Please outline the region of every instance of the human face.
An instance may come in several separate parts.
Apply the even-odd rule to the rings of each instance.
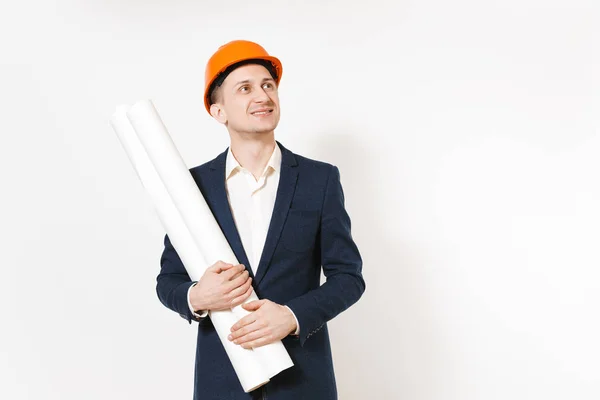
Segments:
[[[279,100],[276,82],[264,66],[255,64],[248,64],[235,69],[229,74],[220,88],[219,102],[211,105],[211,114],[220,122],[226,125],[230,133],[245,134],[259,134],[272,133],[278,124],[280,116]]]

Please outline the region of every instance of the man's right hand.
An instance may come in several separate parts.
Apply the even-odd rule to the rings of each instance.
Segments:
[[[220,311],[230,309],[244,302],[251,294],[253,289],[251,284],[252,280],[249,276],[248,272],[242,264],[234,265],[219,261],[207,269],[199,281],[190,291],[190,302],[194,310],[201,310]]]

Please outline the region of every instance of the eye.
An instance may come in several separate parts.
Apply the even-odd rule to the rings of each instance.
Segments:
[[[239,88],[240,91],[244,93],[248,92],[250,89],[250,88],[248,85],[244,85]]]
[[[267,82],[263,84],[263,88],[267,89],[271,89],[275,87],[274,86],[272,83],[268,82]]]

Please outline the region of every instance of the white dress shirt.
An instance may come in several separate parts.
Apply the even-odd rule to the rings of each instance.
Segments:
[[[258,265],[261,257],[272,215],[279,183],[282,155],[279,147],[276,143],[272,154],[258,181],[250,171],[240,165],[229,147],[226,159],[225,184],[228,199],[233,218],[253,273],[256,277]],[[205,311],[200,314],[195,313],[189,301],[189,290],[188,293],[188,304],[193,315],[199,318],[205,317],[208,313]],[[299,334],[299,324],[296,318],[297,328],[295,334]]]

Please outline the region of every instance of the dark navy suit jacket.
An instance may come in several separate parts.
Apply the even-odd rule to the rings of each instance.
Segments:
[[[262,255],[254,277],[232,216],[225,188],[225,165],[227,149],[212,161],[190,169],[191,173],[239,262],[245,266],[253,277],[254,290],[259,297],[290,307],[297,317],[300,327],[300,336],[287,336],[282,341],[295,365],[273,377],[268,384],[250,393],[244,392],[209,317],[199,320],[196,353],[194,392],[194,400],[247,400],[251,399],[294,400],[298,399],[323,400],[338,399],[327,326],[327,322],[359,300],[365,289],[365,283],[362,276],[362,258],[351,234],[351,222],[344,205],[344,196],[338,168],[330,164],[306,158],[293,153],[278,142],[282,153],[282,162],[275,204]],[[187,293],[192,282],[169,239],[165,236],[160,272],[157,278],[157,294],[163,304],[190,322],[194,319],[188,307]],[[321,267],[327,281],[320,286]]]

